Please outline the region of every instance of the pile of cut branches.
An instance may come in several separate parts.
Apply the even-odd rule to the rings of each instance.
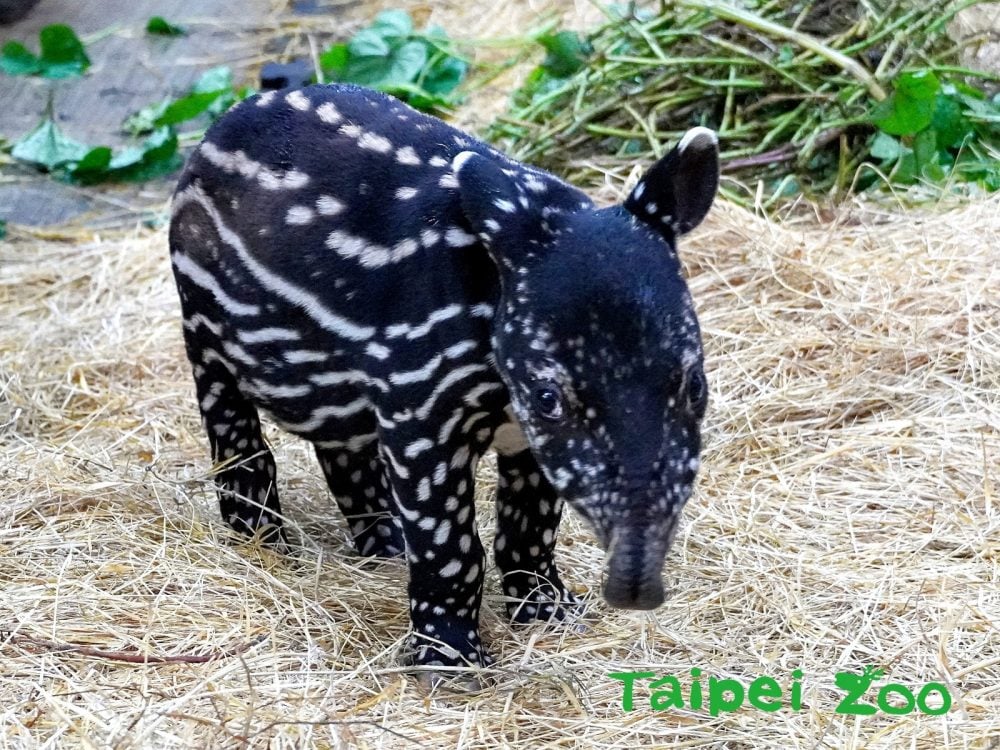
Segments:
[[[788,195],[839,193],[877,183],[950,185],[973,182],[991,190],[1000,189],[1000,173],[994,149],[1000,144],[1000,103],[987,93],[1000,76],[964,69],[957,63],[960,46],[946,34],[949,21],[972,1],[930,0],[916,4],[905,0],[811,0],[807,2],[675,0],[652,12],[618,11],[588,38],[590,57],[567,76],[540,67],[514,95],[510,111],[495,122],[488,136],[503,142],[516,155],[576,180],[592,180],[596,172],[660,156],[689,126],[705,125],[720,131],[723,169],[769,201]]]

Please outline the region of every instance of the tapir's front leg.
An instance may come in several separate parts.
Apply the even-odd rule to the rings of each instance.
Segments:
[[[500,571],[502,592],[506,595],[507,612],[515,622],[529,622],[534,620],[563,619],[571,607],[580,602],[562,583],[554,561],[554,550],[563,504],[554,487],[546,479],[533,455],[527,449],[508,455],[503,452],[503,446],[498,446],[497,531],[494,546],[496,563]]]
[[[383,429],[381,443],[405,540],[409,577],[408,589],[412,629],[409,662],[419,666],[480,666],[488,661],[479,638],[479,614],[484,579],[485,557],[475,524],[474,493],[474,469],[482,445],[458,428],[447,441],[430,441],[413,422],[399,422],[391,429]]]

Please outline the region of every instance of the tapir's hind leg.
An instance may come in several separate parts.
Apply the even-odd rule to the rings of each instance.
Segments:
[[[282,540],[280,509],[275,481],[276,469],[273,456],[263,440],[257,410],[239,389],[234,364],[229,360],[223,338],[228,319],[223,299],[231,307],[237,304],[221,290],[221,281],[211,277],[209,269],[218,270],[221,240],[197,208],[182,206],[173,217],[170,234],[171,255],[181,303],[186,351],[192,366],[202,421],[210,442],[212,458],[217,470],[214,476],[223,519],[238,532],[252,536],[260,530],[264,541],[275,542]]]
[[[218,469],[214,476],[223,519],[238,532],[252,536],[261,529],[264,542],[276,542],[281,536],[281,514],[276,485],[276,468],[273,455],[263,440],[257,410],[240,392],[233,376],[215,350],[210,348],[194,352],[194,372],[197,396],[203,423],[210,442],[212,459]]]
[[[396,557],[403,554],[404,544],[399,520],[391,512],[393,503],[384,464],[378,452],[378,442],[374,438],[362,445],[324,448],[322,444],[316,444],[316,453],[330,489],[348,523],[357,551],[363,556]]]

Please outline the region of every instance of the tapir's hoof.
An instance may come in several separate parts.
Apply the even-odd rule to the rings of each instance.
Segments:
[[[425,693],[432,694],[451,694],[455,695],[480,693],[485,689],[480,678],[461,672],[423,671],[418,674],[418,684]]]

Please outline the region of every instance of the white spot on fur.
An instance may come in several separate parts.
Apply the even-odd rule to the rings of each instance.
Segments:
[[[321,120],[329,124],[334,125],[338,124],[343,120],[343,116],[332,102],[325,102],[316,109],[316,113]]]
[[[290,92],[286,95],[285,100],[288,104],[297,110],[302,111],[307,111],[311,108],[311,104],[308,98],[299,90],[295,90]]]
[[[457,559],[453,559],[439,571],[439,576],[443,578],[453,577],[459,573],[462,569],[462,563]]]
[[[380,360],[385,360],[390,356],[391,350],[383,345],[371,341],[366,348],[366,354]]]
[[[425,229],[421,231],[420,238],[422,244],[425,248],[430,247],[437,243],[440,240],[441,236],[440,232],[432,229]]]
[[[421,164],[421,159],[414,149],[410,146],[406,146],[396,150],[396,159],[400,164],[418,166]]]
[[[401,187],[396,190],[395,196],[398,200],[409,200],[416,196],[419,191],[413,187]]]
[[[387,153],[393,150],[393,146],[390,140],[382,136],[369,132],[363,132],[358,139],[358,144],[360,148],[374,151],[378,153]]]
[[[454,247],[463,247],[475,244],[476,240],[475,236],[466,232],[462,229],[458,227],[450,227],[445,234],[445,239],[448,245]]]
[[[316,202],[317,211],[324,216],[333,216],[342,212],[345,208],[345,204],[332,196],[328,195],[321,195]]]
[[[312,222],[315,217],[314,211],[310,208],[306,206],[292,206],[288,211],[286,218],[286,223],[290,225],[306,225]]]

